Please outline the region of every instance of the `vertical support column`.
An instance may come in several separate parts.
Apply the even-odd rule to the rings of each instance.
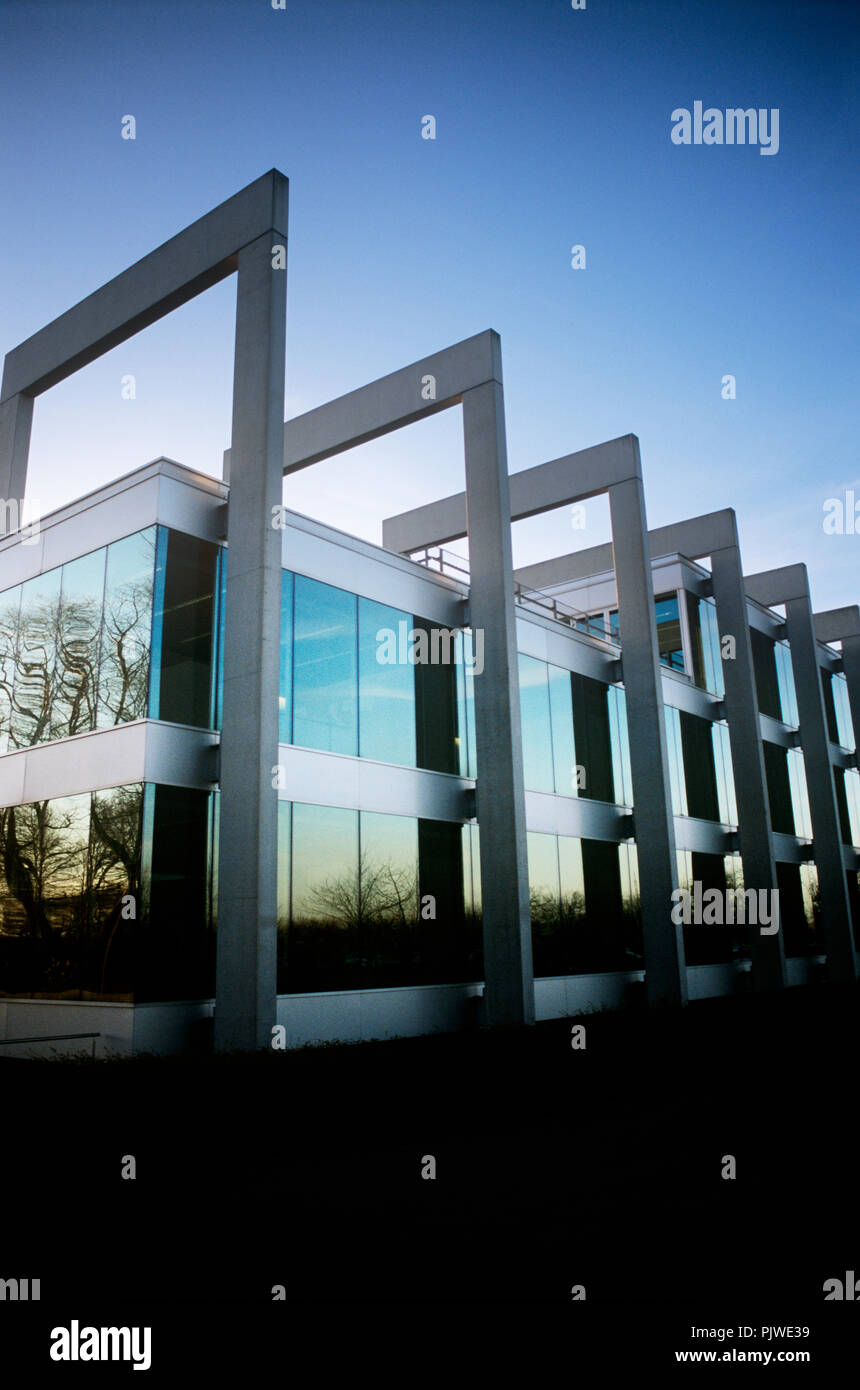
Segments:
[[[34,402],[33,397],[19,393],[0,402],[0,505],[13,499],[17,500],[19,520],[23,513]]]
[[[491,1025],[534,1023],[534,1002],[524,788],[508,476],[500,353],[500,346],[496,338],[497,379],[466,392],[462,398],[471,579],[470,626],[484,633],[484,672],[475,678],[475,718],[478,771],[477,801],[480,836],[486,1021]]]
[[[276,1010],[277,848],[277,793],[272,784],[272,768],[277,762],[281,563],[281,532],[270,524],[282,497],[286,298],[286,269],[272,269],[273,244],[286,246],[287,180],[279,177],[276,187],[273,230],[239,252],[232,430],[232,461],[229,502],[221,766],[220,844],[215,1029],[217,1050],[249,1050],[270,1045]]]
[[[722,662],[725,691],[724,702],[728,723],[739,825],[738,829],[745,888],[772,890],[777,888],[770,814],[747,605],[739,547],[737,543],[711,553],[712,592],[716,605],[719,634],[734,637],[735,657]],[[766,937],[753,928],[752,947],[753,984],[756,990],[780,989],[785,983],[785,957],[783,931]]]
[[[819,899],[827,952],[830,980],[852,980],[856,978],[856,965],[853,945],[851,915],[842,850],[841,833],[830,753],[830,748],[817,654],[813,615],[807,584],[804,593],[785,599],[787,637],[790,645],[813,834],[815,860],[819,881]]]
[[[610,487],[609,494],[621,642],[621,659],[626,695],[634,807],[634,820],[639,868],[647,995],[650,1004],[684,1005],[688,999],[681,925],[672,922],[672,893],[678,887],[677,866],[652,577],[638,441],[629,436],[633,453],[631,477]]]

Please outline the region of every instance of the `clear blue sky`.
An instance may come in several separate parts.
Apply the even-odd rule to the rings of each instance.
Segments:
[[[588,0],[585,12],[562,0],[291,0],[278,12],[268,0],[0,1],[0,354],[273,165],[291,178],[287,414],[292,415],[489,326],[502,334],[510,469],[514,471],[629,431],[640,436],[651,526],[732,504],[737,510],[747,569],[806,560],[817,607],[860,598],[860,535],[824,535],[824,500],[860,487],[856,439],[857,187],[852,145],[857,126],[857,7],[849,2]],[[229,434],[234,286],[229,280],[38,399],[29,488],[44,512],[163,453],[217,476]],[[382,517],[463,487],[460,420],[451,412],[287,480],[286,504],[378,541]],[[779,108],[780,152],[764,157],[757,147],[673,145],[670,112],[699,100],[712,107]],[[515,557],[520,564],[606,539],[605,505],[589,503],[587,531],[573,532],[565,513],[515,526]],[[437,117],[437,140],[420,139],[422,115]],[[572,244],[586,245],[587,269],[570,268]],[[137,140],[121,140],[121,118],[135,115]],[[736,375],[737,399],[722,400],[721,378]],[[136,400],[121,399],[123,375],[136,376]]]

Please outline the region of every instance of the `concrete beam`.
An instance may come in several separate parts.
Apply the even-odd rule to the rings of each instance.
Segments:
[[[235,271],[238,251],[270,229],[285,224],[285,177],[272,170],[206,214],[6,354],[0,401],[23,393],[35,397]]]
[[[649,550],[652,560],[671,554],[681,554],[691,560],[711,555],[713,550],[737,545],[735,514],[731,508],[650,530],[648,534]],[[589,578],[613,569],[612,543],[606,543],[517,569],[515,577],[525,588],[546,589],[560,583]]]
[[[847,637],[860,637],[860,607],[853,605],[816,613],[813,616],[816,637],[819,642],[829,643],[840,641]]]
[[[786,613],[786,635],[790,646],[814,843],[814,856],[819,878],[819,898],[831,980],[855,980],[856,960],[853,942],[852,924],[843,857],[841,833],[818,658],[817,641],[805,565],[794,565],[745,577],[746,594],[768,607],[784,602]]]
[[[460,403],[466,392],[490,381],[501,383],[501,342],[494,330],[486,330],[285,422],[283,470],[285,474],[310,465]]]
[[[626,435],[508,476],[512,521],[539,514],[563,505],[605,492],[609,483],[626,481],[622,475],[630,465],[632,435]],[[430,545],[442,544],[467,535],[466,493],[458,493],[428,505],[386,519],[383,523],[383,546],[402,554],[408,554]]]

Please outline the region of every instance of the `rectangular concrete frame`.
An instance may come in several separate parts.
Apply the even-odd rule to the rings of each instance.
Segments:
[[[284,247],[279,266],[285,267],[289,181],[273,169],[159,247],[6,355],[0,399],[0,497],[24,501],[34,397],[234,272],[238,276],[233,404],[233,479],[229,509],[229,561],[226,602],[225,665],[222,734],[216,1046],[222,1049],[262,1047],[270,1043],[276,1014],[277,799],[270,770],[277,761],[277,714],[281,555],[278,535],[268,523],[281,500],[285,351],[286,269],[273,267],[273,244]]]
[[[651,530],[648,535],[651,558],[678,553],[691,560],[711,556],[712,588],[721,638],[734,636],[735,657],[723,661],[725,715],[728,721],[737,802],[746,812],[739,819],[738,833],[746,887],[775,889],[777,884],[761,732],[735,510],[725,509]],[[612,546],[605,544],[533,565],[517,572],[517,578],[528,587],[545,588],[557,583],[601,573],[612,568]],[[783,986],[786,978],[783,932],[773,936],[752,935],[753,982],[757,991]]]
[[[284,423],[282,472],[291,473],[459,403],[463,412],[466,494],[469,499],[469,520],[462,533],[469,535],[472,566],[469,610],[471,627],[484,631],[486,675],[475,680],[475,721],[479,774],[477,790],[480,829],[486,1023],[494,1025],[533,1023],[534,999],[511,538],[500,338],[490,329]]]
[[[856,979],[856,959],[842,848],[841,832],[816,643],[818,639],[812,610],[806,565],[796,564],[744,577],[747,595],[767,607],[785,604],[787,638],[790,645],[814,843],[814,854],[819,880],[819,898],[827,951],[829,976],[832,980],[847,981]]]
[[[652,580],[638,439],[631,434],[510,475],[510,521],[544,512],[603,493],[608,493],[614,544],[610,551],[616,574],[630,748],[648,999],[650,1003],[686,1004],[687,987],[681,927],[671,921],[672,893],[677,887],[677,866]],[[469,512],[466,494],[461,493],[385,521],[382,541],[387,548],[406,553],[467,535]]]

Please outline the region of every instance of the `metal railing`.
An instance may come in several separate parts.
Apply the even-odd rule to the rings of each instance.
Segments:
[[[10,1038],[0,1039],[0,1046],[7,1045],[43,1042],[51,1042],[63,1040],[92,1039],[92,1050],[91,1057],[95,1058],[95,1040],[101,1037],[100,1032],[83,1032],[79,1033],[56,1035],[43,1035],[31,1037]]]
[[[602,618],[591,616],[563,602],[553,595],[537,589],[528,589],[515,580],[514,585],[515,600],[521,607],[603,640],[619,644],[619,635],[607,627]],[[411,558],[420,564],[439,573],[468,583],[470,578],[469,561],[439,546],[433,546],[416,553]]]

